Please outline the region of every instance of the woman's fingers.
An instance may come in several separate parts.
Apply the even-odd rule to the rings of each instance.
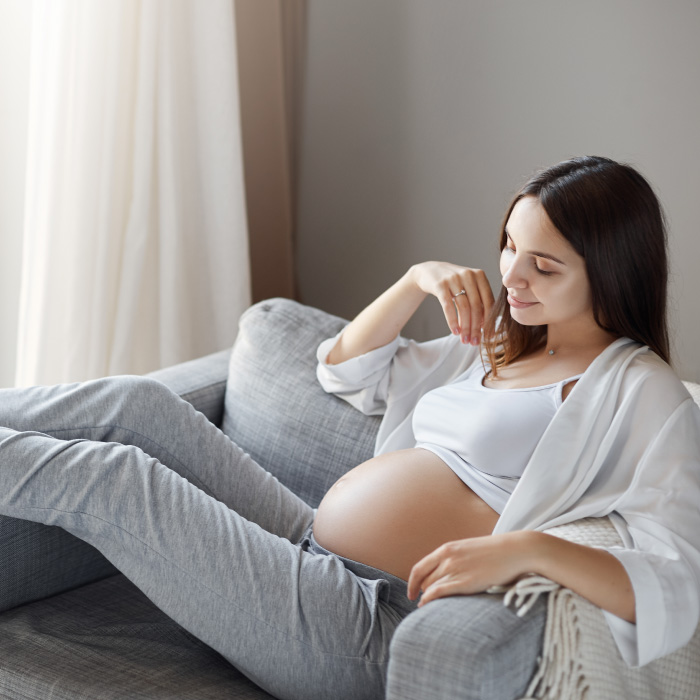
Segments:
[[[409,576],[407,595],[411,599],[416,599],[422,590],[421,605],[441,597],[452,595],[466,595],[481,592],[493,585],[507,584],[530,569],[527,557],[531,555],[532,543],[528,546],[525,539],[529,533],[515,532],[453,541],[442,545],[415,564]]]
[[[438,598],[453,595],[464,595],[480,592],[469,567],[459,561],[458,542],[451,542],[439,548],[415,565],[409,578],[408,597],[415,600],[422,591],[419,607]]]
[[[462,329],[463,341],[477,346],[480,341],[481,331],[484,315],[484,302],[476,277],[481,271],[468,269],[462,276],[463,287],[466,293],[454,299],[459,313],[460,325]]]
[[[478,274],[476,278],[482,300],[484,300],[485,316],[489,315],[495,303],[495,299],[486,275],[483,270],[478,270]]]
[[[481,318],[476,332],[480,335],[485,320],[490,314],[495,302],[493,293],[487,278],[483,270],[477,270],[475,276],[475,281],[481,301]]]
[[[444,315],[451,332],[456,335],[460,334],[461,330],[459,317],[455,305],[455,296],[460,290],[453,291],[454,280],[442,280],[438,285],[438,290],[434,292],[442,307]]]
[[[423,589],[429,575],[434,572],[441,559],[441,548],[438,548],[423,558],[413,566],[409,576],[407,588],[407,595],[409,599],[415,600]]]
[[[489,283],[483,270],[468,268],[444,262],[427,262],[416,266],[419,272],[418,285],[425,292],[437,297],[442,307],[450,332],[461,336],[462,342],[477,345],[481,339],[481,330],[484,319],[493,306],[493,296]]]
[[[453,302],[458,314],[458,325],[463,342],[478,345],[481,340],[481,333],[484,320],[490,312],[494,302],[490,286],[483,270],[464,268],[459,277],[460,289],[453,294]]]
[[[436,582],[446,577],[454,576],[463,568],[460,564],[462,545],[468,541],[463,540],[447,542],[427,555],[413,566],[409,576],[407,592],[409,599],[416,599],[420,592],[424,592]]]

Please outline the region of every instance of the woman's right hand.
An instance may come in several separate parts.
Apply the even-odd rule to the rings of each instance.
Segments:
[[[464,267],[450,263],[430,261],[414,265],[409,271],[409,277],[422,292],[436,296],[442,307],[444,315],[451,333],[461,336],[462,342],[476,345],[480,343],[483,322],[490,312],[494,303],[494,297],[487,278],[483,270]]]

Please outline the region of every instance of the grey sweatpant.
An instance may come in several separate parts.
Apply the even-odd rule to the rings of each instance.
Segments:
[[[97,548],[164,612],[276,697],[303,700],[384,698],[390,640],[399,622],[416,607],[405,597],[405,583],[394,576],[332,554],[316,544],[310,531],[315,511],[263,469],[197,411],[156,380],[127,376],[89,382],[0,392],[0,431],[0,514],[59,526]]]

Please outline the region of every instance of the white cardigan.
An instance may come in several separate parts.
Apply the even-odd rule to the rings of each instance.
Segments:
[[[622,563],[631,580],[636,599],[636,625],[605,612],[606,619],[623,658],[631,666],[641,666],[688,643],[700,619],[700,411],[672,369],[647,347],[622,337],[611,344],[591,364],[561,406],[540,441],[493,531],[542,530],[588,517],[610,516],[625,546],[606,548]],[[422,343],[398,337],[386,346],[334,366],[324,362],[339,336],[323,341],[318,350],[318,378],[325,391],[338,395],[365,414],[382,416],[374,455],[415,446],[411,423],[414,406],[424,393],[454,380],[480,358],[478,349],[463,345],[456,335]]]

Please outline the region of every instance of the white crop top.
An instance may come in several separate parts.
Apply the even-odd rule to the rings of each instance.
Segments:
[[[477,362],[453,382],[426,393],[417,403],[412,420],[416,446],[430,451],[437,455],[478,495],[492,508],[501,514],[538,443],[562,402],[562,390],[564,385],[579,378],[579,375],[545,386],[516,389],[494,389],[483,386],[484,371],[481,363]]]

